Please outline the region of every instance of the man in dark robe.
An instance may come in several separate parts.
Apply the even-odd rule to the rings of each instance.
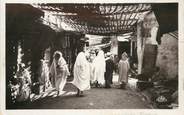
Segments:
[[[105,88],[111,88],[111,84],[114,82],[112,82],[113,74],[114,66],[113,57],[111,54],[110,57],[107,57],[106,62],[106,66],[105,79]]]

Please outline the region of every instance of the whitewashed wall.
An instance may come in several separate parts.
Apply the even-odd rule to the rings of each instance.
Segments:
[[[176,77],[177,74],[178,76],[178,39],[175,38],[168,34],[164,34],[161,39],[161,45],[158,46],[158,52],[156,65],[161,68],[161,74],[165,75],[168,78],[172,78]]]
[[[118,43],[117,36],[111,36],[111,47],[110,52],[113,54],[117,55],[118,53]]]

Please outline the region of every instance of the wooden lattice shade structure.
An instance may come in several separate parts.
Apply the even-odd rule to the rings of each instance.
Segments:
[[[58,17],[60,20],[69,25],[70,25],[73,30],[77,32],[81,32],[87,34],[109,35],[116,34],[123,34],[129,32],[135,31],[136,27],[136,23],[140,18],[141,15],[147,12],[151,11],[151,4],[37,4],[36,7],[41,9],[41,10],[49,12],[54,16]]]

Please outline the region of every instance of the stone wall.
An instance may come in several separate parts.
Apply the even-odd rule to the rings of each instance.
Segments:
[[[138,74],[139,74],[143,73],[143,69],[145,71],[147,71],[153,67],[155,67],[155,59],[157,57],[153,55],[156,53],[156,49],[155,52],[152,47],[154,44],[154,46],[158,44],[156,40],[158,34],[157,34],[159,26],[155,15],[154,12],[149,12],[147,13],[142,15],[144,18],[137,23],[137,47],[138,65]],[[149,48],[145,47],[146,45],[150,45],[151,47]],[[147,52],[146,54],[144,53]],[[149,56],[152,55],[154,56]]]
[[[159,67],[160,67],[161,74],[162,74],[167,78],[169,79],[172,78],[176,77],[178,74],[178,39],[168,34],[164,34],[161,39],[161,43],[158,47],[158,52],[156,65]]]

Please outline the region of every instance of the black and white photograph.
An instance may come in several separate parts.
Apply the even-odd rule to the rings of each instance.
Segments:
[[[177,110],[180,108],[179,95],[179,64],[179,2],[170,2],[166,3],[162,2],[138,3],[102,3],[59,3],[35,2],[33,3],[5,3],[5,29],[4,27],[5,35],[5,69],[4,84],[5,110],[88,110],[93,111],[93,109],[97,110],[106,109],[111,110],[116,109],[120,110],[129,109],[140,110],[138,109],[161,110]]]

